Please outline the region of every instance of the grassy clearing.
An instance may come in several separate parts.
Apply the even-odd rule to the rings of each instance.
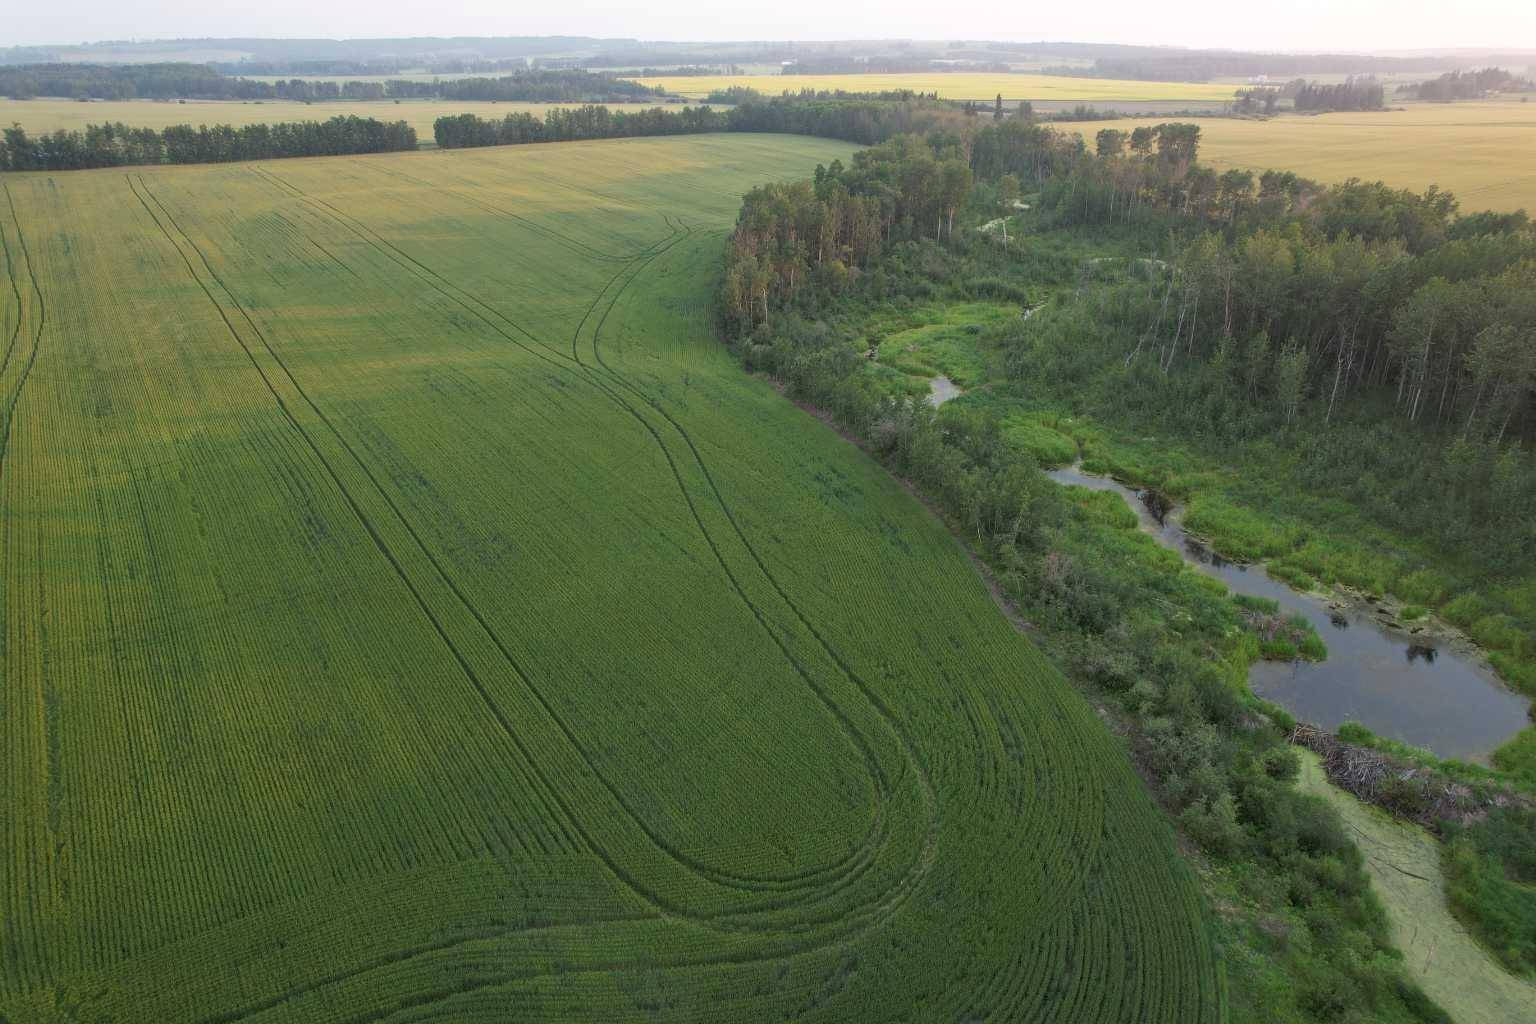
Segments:
[[[1456,194],[1464,211],[1536,209],[1536,102],[1494,101],[1450,104],[1413,104],[1401,110],[1382,112],[1345,112],[1311,116],[1284,116],[1267,121],[1201,119],[1200,159],[1215,168],[1285,169],[1329,183],[1358,177],[1420,192],[1433,183]],[[1076,128],[1090,140],[1104,127],[1129,131],[1148,122],[1138,120],[1078,124]]]
[[[0,124],[20,123],[31,135],[61,130],[81,130],[88,124],[119,122],[132,126],[159,129],[174,125],[229,124],[238,127],[246,124],[327,119],[348,114],[390,121],[405,120],[415,129],[422,144],[432,145],[434,121],[440,116],[468,113],[497,118],[509,113],[528,111],[542,117],[547,110],[581,104],[556,104],[428,100],[374,101],[336,101],[306,104],[298,101],[163,101],[139,100],[81,102],[63,99],[14,100],[0,97]],[[605,104],[612,109],[648,109],[657,103]]]
[[[887,368],[907,377],[926,391],[928,379],[940,375],[947,376],[962,387],[975,387],[984,381],[988,373],[984,339],[987,333],[1019,316],[1018,307],[986,302],[920,307],[910,311],[890,313],[875,320],[869,332],[878,367]]]
[[[215,166],[8,176],[0,223],[8,289],[1,335],[15,340],[0,376],[3,603],[0,1016],[13,1021],[385,1020],[399,1013],[468,1020],[1022,1019],[1218,1021],[1223,994],[1199,893],[1118,743],[1059,674],[1003,617],[948,532],[876,464],[741,370],[711,333],[720,244],[747,187],[848,155],[848,146],[801,138],[728,135]]]
[[[937,92],[940,98],[962,100],[992,100],[1000,93],[1005,101],[1028,100],[1100,102],[1127,101],[1216,101],[1233,99],[1235,89],[1228,85],[1132,81],[1029,74],[957,73],[920,74],[677,76],[634,79],[648,86],[661,86],[669,92],[692,98],[703,97],[713,91],[734,86],[747,86],[769,95],[804,89],[872,92],[907,89],[925,93]]]
[[[1401,822],[1330,785],[1315,754],[1300,750],[1303,763],[1300,786],[1328,802],[1350,826],[1366,859],[1373,885],[1390,918],[1395,945],[1402,951],[1408,970],[1428,994],[1450,1012],[1458,1024],[1503,1024],[1513,1021],[1536,1019],[1536,984],[1513,976],[1480,946],[1448,909],[1439,843],[1421,828]]]

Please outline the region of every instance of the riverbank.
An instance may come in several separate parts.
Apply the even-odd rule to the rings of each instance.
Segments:
[[[1136,514],[1141,528],[1188,563],[1236,593],[1275,602],[1283,611],[1304,617],[1328,643],[1329,655],[1325,661],[1257,662],[1250,672],[1250,684],[1257,695],[1281,705],[1298,718],[1334,731],[1347,722],[1355,722],[1388,739],[1428,750],[1437,757],[1487,763],[1494,751],[1518,734],[1527,714],[1528,702],[1503,684],[1469,641],[1452,642],[1453,627],[1403,627],[1383,600],[1339,587],[1294,588],[1289,579],[1274,579],[1263,564],[1226,560],[1206,539],[1193,535],[1183,525],[1183,509],[1156,492],[1135,489],[1109,477],[1086,473],[1080,464],[1046,473],[1059,483],[1118,494]]]
[[[1373,888],[1386,910],[1395,946],[1403,953],[1405,970],[1460,1024],[1508,1024],[1515,1021],[1536,1020],[1536,984],[1511,975],[1474,938],[1448,908],[1439,841],[1419,826],[1399,821],[1378,808],[1365,804],[1329,783],[1316,754],[1303,749],[1299,788],[1325,801],[1343,819],[1365,857]]]

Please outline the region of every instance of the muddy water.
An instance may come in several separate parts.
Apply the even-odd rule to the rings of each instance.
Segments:
[[[930,393],[927,399],[932,406],[937,407],[963,394],[964,390],[946,376],[941,375],[930,379]]]
[[[1361,723],[1378,734],[1431,750],[1439,756],[1481,761],[1527,723],[1527,701],[1502,685],[1471,649],[1427,632],[1416,634],[1386,624],[1386,615],[1366,601],[1335,601],[1295,591],[1259,566],[1234,564],[1219,557],[1181,527],[1177,508],[1157,507],[1160,503],[1114,481],[1071,468],[1047,472],[1057,482],[1121,494],[1137,513],[1143,528],[1205,573],[1221,579],[1233,592],[1276,600],[1284,611],[1305,616],[1328,645],[1329,657],[1322,663],[1258,663],[1249,675],[1254,692],[1287,708],[1298,718],[1332,730],[1348,720]]]

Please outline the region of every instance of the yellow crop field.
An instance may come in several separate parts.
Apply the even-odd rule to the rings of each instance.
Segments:
[[[559,104],[449,100],[355,101],[342,100],[308,104],[300,101],[203,101],[167,102],[144,100],[85,102],[63,99],[16,100],[0,99],[0,125],[20,124],[30,133],[83,129],[88,123],[121,122],[131,126],[159,129],[178,124],[230,124],[236,126],[267,122],[318,120],[349,114],[388,121],[405,120],[415,129],[422,143],[432,143],[434,121],[440,116],[467,113],[498,118],[508,113],[530,111],[540,115],[551,108],[578,106],[570,103]],[[612,109],[648,109],[657,103],[604,104]]]
[[[1446,105],[1415,104],[1399,111],[1336,113],[1312,116],[1286,116],[1266,121],[1201,119],[1201,160],[1216,168],[1285,169],[1328,183],[1357,177],[1421,191],[1433,183],[1456,194],[1464,211],[1536,209],[1536,104],[1508,101]],[[1101,128],[1128,130],[1152,123],[1144,118],[1120,121],[1085,123],[1073,126],[1091,140]]]
[[[635,78],[639,82],[691,98],[701,98],[715,90],[742,85],[773,96],[787,90],[813,89],[864,92],[909,89],[920,92],[937,92],[941,98],[960,100],[990,100],[1000,93],[1007,100],[1107,102],[1116,101],[1219,101],[1232,99],[1235,90],[1232,85],[1130,81],[1027,74],[989,73],[934,73],[928,74],[682,76]]]

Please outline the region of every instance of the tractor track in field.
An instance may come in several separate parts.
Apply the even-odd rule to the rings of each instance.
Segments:
[[[310,196],[265,169],[260,169],[261,173],[272,178],[295,195],[324,207],[344,226],[388,256],[393,252],[395,262],[405,268],[405,262],[416,269],[416,276],[481,320],[507,340],[532,355],[566,372],[588,371],[587,381],[633,415],[650,431],[670,463],[672,459],[660,437],[654,430],[613,387],[599,378],[592,369],[577,361],[570,361],[493,306],[471,293],[448,281],[435,271],[325,200]],[[538,688],[519,670],[528,688],[585,762],[594,775],[611,794],[619,805],[658,848],[681,865],[705,879],[727,887],[740,889],[750,892],[763,892],[768,880],[732,875],[698,863],[674,847],[655,833],[618,793],[616,789],[596,767],[564,720],[558,716]],[[659,907],[677,916],[701,922],[716,921],[731,914],[728,910],[704,915],[688,913],[675,906],[671,906],[630,879],[626,873],[615,870],[616,874],[642,896]],[[920,779],[930,810],[929,834],[922,860],[930,861],[934,838],[932,826],[932,790],[925,771],[919,763],[914,762],[915,773]],[[787,908],[803,901],[779,901],[737,913],[759,913],[764,911]],[[497,317],[528,339],[532,346],[509,334],[490,320],[487,314]],[[701,528],[703,524],[681,479],[680,471],[673,462],[674,475]],[[684,229],[679,236],[672,238],[665,248],[645,259],[646,265],[690,233],[690,229]],[[866,863],[852,869],[855,876],[862,875],[870,864]],[[595,310],[607,290],[606,286],[594,300],[591,309]],[[624,267],[610,279],[610,284],[632,268]],[[773,881],[781,884],[798,880],[791,875]],[[827,919],[847,920],[848,914],[837,914]],[[718,559],[722,557],[710,537],[709,542]],[[597,850],[597,845],[583,829],[588,842]],[[799,672],[805,671],[797,662],[792,662]],[[829,869],[819,869],[817,873],[824,876]],[[616,868],[609,857],[605,857],[611,868]],[[762,931],[746,925],[746,931]],[[845,664],[840,657],[835,663]],[[500,642],[491,634],[498,646]],[[610,304],[617,299],[617,292]],[[774,635],[775,644],[780,640]]]
[[[4,356],[0,361],[0,377],[3,377],[11,359],[21,328],[23,319],[22,296],[16,280],[14,260],[5,231],[0,227],[0,251],[5,257],[8,281],[16,304],[17,319],[9,338]]]
[[[14,201],[8,185],[0,182],[0,188],[4,193],[17,236],[18,245],[22,252],[38,307],[37,321],[33,333],[33,342],[25,364],[19,373],[16,386],[6,403],[4,428],[0,436],[0,476],[3,474],[9,455],[9,445],[17,407],[38,355],[47,321],[47,306],[41,290]],[[21,325],[21,311],[18,304],[17,335]],[[9,364],[12,352],[8,350],[5,362]],[[16,284],[12,276],[13,289]]]
[[[881,896],[875,900],[864,904],[862,909],[852,913],[834,908],[817,915],[798,915],[789,924],[789,929],[784,925],[776,925],[745,920],[731,921],[724,919],[734,915],[740,918],[749,916],[754,917],[777,910],[788,909],[804,902],[803,900],[779,900],[766,902],[748,910],[724,910],[706,914],[690,911],[643,884],[620,864],[598,843],[565,802],[563,797],[550,786],[556,800],[571,824],[581,836],[587,846],[602,859],[608,869],[623,885],[657,910],[663,917],[675,917],[691,921],[703,927],[735,934],[758,935],[772,942],[791,943],[790,948],[770,948],[757,954],[740,954],[725,958],[713,957],[691,958],[690,964],[675,964],[670,966],[704,966],[718,964],[744,964],[809,955],[846,941],[854,935],[861,934],[895,914],[915,890],[915,871],[909,871],[902,879],[884,890]],[[486,322],[510,341],[531,354],[564,370],[575,372],[577,367],[554,358],[545,346],[514,322],[475,296],[469,295],[470,299],[494,313],[535,342],[538,348],[531,348],[490,323],[485,314],[477,311],[464,299],[443,288],[437,289]],[[529,689],[545,708],[546,712],[565,733],[574,750],[587,761],[586,755],[563,721],[556,716],[547,702],[505,649],[498,638],[475,609],[467,605],[473,616],[480,622],[490,638],[502,651]],[[435,627],[446,642],[448,638],[441,625],[426,606],[418,591],[405,575],[403,568],[372,528],[372,524],[360,515],[360,519],[373,537],[376,544],[402,577]],[[379,249],[386,247],[397,252],[399,256],[418,268],[420,274],[431,275],[422,279],[429,284],[433,284],[432,278],[441,278],[435,272],[381,238],[376,242],[370,240],[356,227],[352,227],[353,231]],[[822,897],[834,894],[846,886],[853,884],[876,862],[872,855],[830,890],[815,893]],[[802,931],[806,926],[815,924],[834,924],[842,926],[819,936],[808,944],[796,938],[796,931]],[[670,856],[677,857],[678,852],[654,835],[641,819],[625,806],[626,811],[640,828],[657,843],[658,849]],[[487,693],[482,690],[481,695],[489,707],[524,753],[524,757],[531,762],[531,758],[514,734]],[[921,869],[925,871],[932,858],[933,836],[932,819],[930,815],[929,835],[919,859]],[[590,382],[623,406],[628,404],[613,389],[594,377]],[[245,346],[220,306],[199,278],[199,284],[209,296],[241,346]],[[487,988],[517,983],[520,978],[508,978],[504,976],[493,979],[485,979],[483,986]],[[625,962],[594,969],[606,973],[616,970],[630,969],[636,965]],[[328,208],[345,224],[347,216],[321,200],[313,200]],[[285,407],[284,413],[313,447],[313,443]],[[587,760],[589,770],[607,786],[607,780]],[[460,655],[461,666],[472,681],[476,680]],[[427,552],[430,561],[440,574],[444,571]],[[917,765],[920,780],[926,783],[926,773]],[[647,429],[651,429],[658,444],[665,448],[658,435],[646,423]],[[549,785],[548,781],[535,765],[535,770],[542,781]],[[445,580],[456,593],[462,593],[450,580]],[[190,260],[181,252],[183,260],[191,271]],[[360,1019],[365,1020],[379,1019],[379,1015],[370,1015]],[[450,996],[456,993],[444,993],[430,1001]],[[735,886],[750,891],[762,891],[744,886]],[[610,302],[609,311],[618,296],[617,292]],[[404,524],[414,538],[416,532],[410,529],[408,524]],[[594,308],[602,297],[601,293],[594,302]],[[281,398],[274,392],[274,396],[282,406]],[[397,1010],[390,1010],[384,1016],[392,1015]],[[685,861],[679,860],[680,865],[687,866]],[[354,506],[355,515],[361,511]],[[230,293],[229,298],[234,302],[234,297]],[[397,516],[402,514],[396,509]],[[339,479],[335,483],[341,486]],[[349,504],[353,504],[349,497]]]
[[[324,200],[309,196],[269,171],[258,169],[261,173],[274,179],[296,196],[318,204],[356,235],[486,324],[511,343],[562,370],[581,377],[579,364],[570,362],[491,305],[458,287],[363,224]],[[733,875],[696,862],[656,834],[617,792],[616,788],[596,767],[569,727],[510,654],[480,613],[461,598],[495,645],[502,650],[527,688],[601,784],[611,793],[618,804],[657,848],[682,866],[706,880],[725,887],[755,893],[771,892],[769,885],[783,880],[769,880]],[[637,893],[668,913],[697,922],[715,922],[734,913],[759,913],[787,908],[803,901],[767,901],[749,911],[721,911],[710,915],[688,912],[648,890],[619,868],[607,854],[601,856],[621,879]],[[534,343],[534,347],[508,334],[486,316],[487,311],[503,320]],[[624,401],[599,380],[589,380],[592,384],[622,405]],[[764,929],[747,925],[735,927],[720,923],[727,930],[760,932]],[[596,851],[601,850],[587,831],[578,825],[586,842]],[[668,249],[688,233],[684,229],[668,242]],[[610,279],[610,283],[631,268],[625,267]],[[601,291],[591,306],[594,310],[603,297]],[[845,919],[847,914],[837,914],[828,919]],[[440,574],[445,571],[431,559]],[[819,869],[819,874],[826,875],[829,869]],[[449,581],[456,593],[462,593]],[[477,310],[470,301],[483,308]],[[655,259],[657,252],[646,260]]]
[[[197,1024],[233,1024],[276,1008],[308,994],[390,966],[473,943],[594,925],[639,923],[659,919],[649,915],[618,915],[579,922],[558,922],[511,929],[481,928],[459,933],[436,941],[403,948],[378,955],[355,967],[335,972],[313,982],[240,1008],[198,1018]]]
[[[321,419],[335,434],[335,429],[299,386],[282,362],[271,349],[253,322],[209,265],[202,253],[186,235],[140,177],[140,184],[145,194],[141,196],[131,177],[125,175],[134,194],[184,262],[187,270],[216,309],[228,330],[243,350],[289,423],[302,438],[324,468],[335,486],[355,516],[411,594],[416,604],[490,711],[503,732],[511,739],[523,758],[532,766],[534,762],[511,723],[491,697],[483,682],[448,633],[381,534],[343,482],[335,469],[290,409],[210,289],[197,274],[190,260],[151,206],[149,200],[153,199],[171,225],[199,255],[209,273],[225,292],[267,348],[273,358],[289,377],[295,388]],[[413,528],[400,517],[399,510],[380,487],[381,495],[411,535],[420,541]],[[348,443],[338,434],[337,439],[361,466],[361,461]],[[377,481],[366,467],[361,468],[378,489]],[[564,825],[556,819],[556,824],[560,832],[565,833]],[[535,839],[542,848],[542,841],[535,835]],[[548,780],[543,780],[545,787],[549,785]]]
[[[756,879],[762,883],[798,883],[805,888],[838,878],[837,871],[861,873],[873,860],[875,837],[884,835],[884,806],[890,797],[890,784],[884,768],[863,734],[812,677],[809,671],[791,652],[769,623],[763,610],[748,596],[744,587],[725,559],[714,537],[706,526],[673,456],[657,430],[632,404],[595,376],[591,367],[581,363],[578,351],[580,332],[611,287],[627,271],[631,275],[612,296],[607,307],[610,311],[624,290],[662,252],[657,252],[633,270],[626,268],[612,277],[594,299],[572,334],[573,358],[592,379],[591,383],[632,416],[651,436],[662,453],[694,522],[731,587],[796,673],[834,718],[867,763],[877,796],[876,814],[858,852],[850,854],[837,864],[806,872]],[[843,869],[857,860],[857,867]]]
[[[17,408],[37,357],[47,320],[47,308],[12,195],[7,184],[0,183],[26,266],[28,277],[37,302],[36,324],[32,334],[32,345],[25,364],[18,375],[16,385],[5,404],[3,430],[0,434],[0,480],[9,464],[9,446]],[[48,751],[41,782],[44,800],[50,808],[47,829],[54,843],[51,855],[45,853],[43,859],[46,871],[51,877],[56,869],[58,845],[53,818],[55,803],[55,787],[60,784],[57,774],[58,726],[45,712],[42,716],[44,748]],[[4,368],[8,369],[16,343],[21,333],[24,314],[20,300],[21,293],[15,279],[15,266],[8,245],[6,249],[8,274],[17,299],[17,322],[4,361]],[[10,550],[12,515],[5,515],[3,531],[0,535],[0,557],[7,557]],[[9,608],[0,606],[0,629],[9,634]],[[44,965],[37,972],[44,984],[52,984],[52,971]],[[27,899],[34,916],[44,912],[39,909],[37,895],[28,895]],[[46,685],[39,685],[36,697],[46,704],[48,699]],[[7,646],[8,636],[0,635],[0,654],[8,658]],[[13,909],[21,904],[10,901]],[[5,236],[0,228],[0,239]]]
[[[490,304],[454,284],[363,224],[324,200],[305,195],[283,181],[285,186],[329,211],[333,217],[359,237],[484,323],[514,345],[562,370],[583,379],[579,359],[568,359]],[[617,789],[595,765],[572,731],[540,691],[522,674],[527,686],[596,777],[624,811],[658,848],[687,869],[716,884],[749,892],[763,892],[768,886],[801,880],[795,876],[773,878],[737,875],[710,867],[693,859],[656,834],[618,793]],[[628,265],[615,273],[591,304],[588,314],[595,309],[611,284],[632,268]],[[622,398],[599,380],[586,380],[614,401],[628,409]],[[527,344],[509,334],[489,319],[487,313],[500,319],[529,340]],[[684,229],[665,242],[668,249],[688,233]],[[822,868],[802,876],[824,875],[835,868]],[[647,258],[646,263],[667,250],[663,249]],[[777,909],[771,905],[761,909]]]
[[[702,456],[682,426],[643,391],[604,363],[603,368],[614,380],[661,413],[685,440],[730,524],[766,579],[851,683],[861,692],[902,743],[923,795],[928,818],[923,849],[914,868],[882,894],[882,899],[899,886],[902,890],[899,901],[888,910],[892,914],[934,862],[936,839],[936,798],[930,778],[909,737],[885,707],[792,602],[744,534],[707,469]],[[713,537],[704,524],[669,449],[653,426],[621,395],[599,377],[595,368],[580,362],[578,340],[580,331],[612,283],[628,271],[626,267],[613,277],[596,298],[573,334],[573,353],[594,384],[639,421],[652,436],[663,453],[697,525],[732,586],[804,681],[857,743],[870,761],[874,777],[884,780],[884,770],[856,727],[824,692],[774,632],[725,561]],[[648,258],[632,272],[608,302],[593,332],[594,356],[601,360],[597,336],[624,291],[662,251]],[[875,862],[872,849],[869,857],[848,876],[820,894],[824,899],[854,883]],[[881,917],[878,899],[865,904],[866,911]]]
[[[600,343],[601,332],[618,298],[617,293],[591,332],[594,358],[609,375],[652,407],[674,428],[687,445],[721,509],[744,548],[748,551],[761,573],[811,636],[901,740],[908,758],[921,779],[931,820],[936,813],[936,798],[931,779],[908,732],[900,726],[891,710],[845,660],[789,595],[745,533],[708,468],[707,463],[690,434],[660,403],[622,375],[603,359]],[[930,820],[929,841],[933,842],[934,836]]]

